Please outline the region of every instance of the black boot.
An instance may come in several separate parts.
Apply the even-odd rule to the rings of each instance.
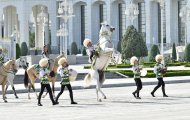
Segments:
[[[44,106],[40,103],[36,104],[39,106]]]
[[[139,97],[139,92],[138,90],[136,99],[141,99],[141,97]]]
[[[79,104],[76,102],[72,101],[71,104]]]
[[[155,97],[154,92],[155,94],[156,90],[161,86],[156,86],[152,92],[151,93],[152,97]]]
[[[162,87],[163,97],[168,97],[168,95],[166,95],[165,90],[165,86]]]
[[[155,97],[153,90],[151,93],[152,97]]]
[[[135,96],[136,92],[134,92],[132,93],[135,98],[136,98],[136,94]]]

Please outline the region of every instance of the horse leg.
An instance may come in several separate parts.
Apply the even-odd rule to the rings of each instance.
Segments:
[[[19,97],[17,95],[14,85],[12,87],[15,97],[16,98],[18,99]]]
[[[5,89],[6,81],[4,81],[2,85],[2,89],[3,99],[6,104],[7,101],[5,97]]]
[[[52,83],[52,90],[53,96],[55,99],[55,80],[53,80]]]
[[[38,95],[35,89],[35,88],[34,84],[31,84],[31,86],[36,95],[36,96],[38,100]]]
[[[104,81],[105,81],[105,74],[106,73],[102,72],[98,74],[100,74],[99,85],[100,83],[100,89],[99,90],[105,100],[106,99],[108,98],[106,96],[101,89],[102,86]],[[100,82],[101,81],[103,82]]]
[[[28,87],[28,99],[31,99],[30,95],[31,85],[31,83]]]
[[[97,70],[93,70],[91,74],[93,80],[95,80],[97,82],[96,89],[97,101],[99,102],[103,101],[99,98],[99,94],[100,90],[99,92],[100,88],[99,78],[99,74]]]
[[[5,90],[5,97],[7,100],[6,93],[9,86],[9,83],[7,82]]]

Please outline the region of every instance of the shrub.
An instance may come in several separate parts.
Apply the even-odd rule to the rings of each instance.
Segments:
[[[84,47],[82,52],[83,56],[86,56],[87,55],[86,50]]]
[[[188,70],[171,70],[167,71],[167,73],[163,76],[167,77],[180,76],[189,76],[190,75],[190,71]],[[127,76],[132,77],[135,75],[133,74],[132,70],[119,70],[117,71],[113,71],[115,72],[119,72]],[[147,72],[147,76],[146,74],[145,78],[153,78],[157,76],[153,73],[153,71],[152,70],[148,70]]]
[[[117,52],[118,50],[121,54],[121,40],[119,40],[117,46]]]
[[[176,56],[177,52],[176,54],[176,48],[175,43],[173,43],[172,52],[172,61],[175,61],[177,58],[177,54]]]
[[[28,48],[26,42],[22,42],[21,47],[21,54],[22,56],[26,56],[28,53]]]
[[[185,61],[190,62],[190,44],[188,44],[185,49],[184,58]]]
[[[71,45],[71,55],[76,55],[78,52],[78,50],[76,42],[73,42]]]
[[[67,51],[67,55],[70,55],[70,52],[68,48]]]
[[[16,47],[16,59],[20,58],[21,52],[19,44],[17,42]]]
[[[157,54],[161,54],[160,53],[159,49],[157,45],[153,45],[151,48],[149,55],[149,61],[151,62],[155,62],[155,57]]]

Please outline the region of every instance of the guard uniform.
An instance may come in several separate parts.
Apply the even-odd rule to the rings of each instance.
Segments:
[[[136,91],[133,92],[132,94],[133,94],[135,98],[140,99],[142,98],[139,97],[139,93],[142,88],[142,84],[140,76],[141,72],[140,74],[140,69],[139,65],[133,65],[132,70],[133,68],[134,78],[137,88]]]
[[[49,69],[46,67],[40,67],[39,70],[39,77],[41,81],[41,90],[39,94],[38,101],[38,106],[42,106],[41,101],[41,97],[43,93],[45,88],[46,88],[48,92],[53,105],[54,105],[58,104],[54,101],[51,88],[49,82],[48,78],[49,74]]]
[[[59,71],[61,78],[61,84],[60,82],[61,86],[61,90],[57,96],[56,101],[57,104],[58,102],[58,100],[60,96],[64,91],[64,90],[66,86],[69,91],[70,95],[71,104],[76,104],[78,103],[74,102],[73,98],[73,94],[72,89],[69,78],[69,72],[68,67],[61,67]]]
[[[151,93],[152,96],[155,97],[154,94],[158,88],[162,86],[163,97],[168,97],[165,92],[165,82],[163,80],[163,73],[161,72],[164,67],[164,65],[160,63],[157,62],[155,65],[154,70],[155,75],[156,73],[156,77],[158,81],[158,83],[156,87],[155,87]]]

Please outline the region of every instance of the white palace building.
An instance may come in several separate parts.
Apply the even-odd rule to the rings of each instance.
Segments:
[[[117,29],[113,35],[112,39],[116,47],[119,40],[121,40],[124,34],[127,27],[131,24],[133,24],[137,29],[143,36],[148,46],[152,44],[159,44],[161,40],[161,21],[163,20],[163,36],[165,44],[170,45],[175,42],[178,45],[185,45],[186,42],[190,44],[190,11],[188,11],[188,15],[183,15],[188,19],[184,20],[179,14],[184,6],[189,6],[190,9],[190,0],[164,0],[164,11],[161,15],[161,8],[158,0],[133,0],[133,3],[138,6],[139,13],[136,18],[131,23],[131,19],[125,13],[126,8],[129,6],[131,0],[68,0],[69,4],[73,7],[73,12],[75,16],[68,20],[68,34],[67,38],[68,42],[68,48],[70,48],[72,42],[76,41],[78,48],[82,48],[82,43],[85,38],[91,38],[95,45],[99,38],[100,22],[106,21]],[[16,28],[16,33],[17,43],[21,44],[22,42],[26,42],[29,46],[29,32],[35,32],[35,49],[41,49],[45,43],[46,44],[50,43],[53,53],[59,53],[60,39],[63,40],[56,35],[62,21],[57,17],[58,5],[59,7],[58,0],[0,0],[0,40],[10,38],[15,30]],[[43,25],[37,22],[37,17],[40,12],[43,5],[45,13],[47,13],[48,20],[43,30]],[[163,19],[160,18],[163,16]]]

